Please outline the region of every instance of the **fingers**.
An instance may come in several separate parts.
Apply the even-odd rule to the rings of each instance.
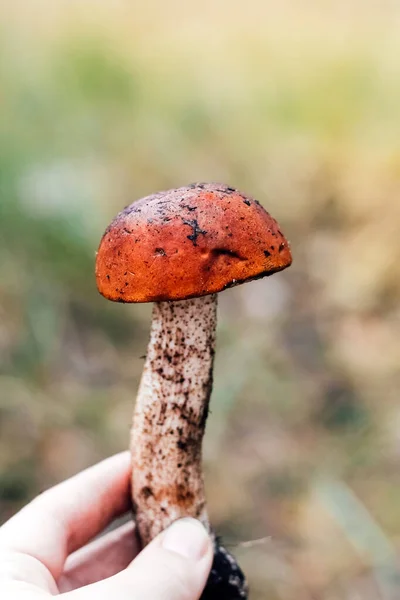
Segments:
[[[144,600],[198,600],[206,583],[211,566],[213,555],[212,541],[204,528],[199,522],[192,519],[183,519],[175,523],[148,545],[124,571],[108,579],[71,592],[65,595],[65,600],[108,600],[113,597],[117,600],[127,600],[133,598]]]
[[[37,560],[45,566],[56,580],[60,577],[67,556],[103,530],[111,520],[129,509],[130,454],[126,452],[114,456],[82,472],[68,480],[43,493],[18,513],[0,528],[0,550],[27,555]]]
[[[135,531],[134,523],[131,521],[110,532],[69,556],[65,564],[64,572],[58,582],[58,588],[61,593],[73,590],[79,587],[88,585],[110,577],[123,570],[130,564],[139,551],[139,546]]]
[[[48,598],[48,594],[55,596],[58,592],[57,586],[53,578],[45,566],[36,559],[28,555],[15,552],[0,552],[0,597],[10,599],[19,597],[20,591],[29,592],[29,598],[44,597]]]

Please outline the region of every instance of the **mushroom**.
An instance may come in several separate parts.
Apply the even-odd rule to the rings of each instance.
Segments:
[[[175,520],[187,516],[198,518],[213,536],[207,514],[201,460],[202,444],[212,387],[216,321],[217,293],[244,282],[268,276],[289,266],[292,260],[289,246],[277,223],[257,201],[228,186],[212,183],[198,184],[157,193],[133,203],[118,214],[106,231],[99,246],[96,263],[96,279],[99,292],[108,299],[119,302],[154,302],[150,339],[143,373],[137,397],[131,435],[132,475],[132,498],[138,533],[144,546]],[[235,599],[247,597],[247,586],[243,575],[234,558],[215,539],[215,553],[213,567],[203,598]]]

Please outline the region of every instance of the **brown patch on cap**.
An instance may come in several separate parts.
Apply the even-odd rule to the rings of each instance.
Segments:
[[[190,186],[158,193],[135,202],[119,213],[106,231],[101,241],[96,260],[96,279],[99,292],[110,300],[122,302],[141,302],[179,300],[215,293],[243,282],[263,277],[284,269],[291,264],[292,258],[289,246],[277,223],[258,202],[229,187],[219,184],[194,184]]]

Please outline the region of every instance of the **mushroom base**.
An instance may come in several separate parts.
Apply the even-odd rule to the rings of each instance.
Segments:
[[[247,600],[248,596],[248,586],[244,575],[235,559],[219,542],[218,537],[214,544],[214,558],[212,568],[205,588],[200,600]]]

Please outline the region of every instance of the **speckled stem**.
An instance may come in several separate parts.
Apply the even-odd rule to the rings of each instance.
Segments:
[[[204,297],[172,302],[161,302],[154,305],[151,333],[145,365],[137,398],[131,437],[131,450],[133,463],[132,480],[132,494],[138,529],[141,540],[144,546],[176,519],[187,516],[197,518],[210,530],[206,509],[201,460],[201,449],[212,386],[217,300],[216,294]]]

